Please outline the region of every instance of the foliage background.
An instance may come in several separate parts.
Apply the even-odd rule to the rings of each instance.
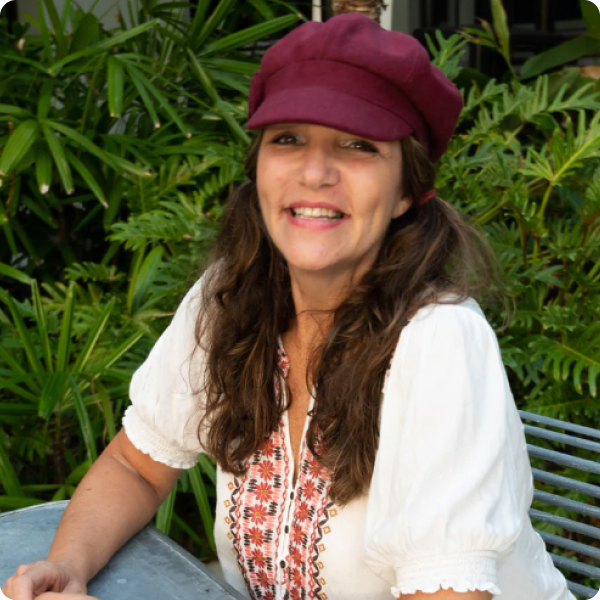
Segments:
[[[51,0],[38,0],[40,20],[27,19],[42,32],[36,37],[18,24],[11,35],[4,26],[0,40],[0,281],[0,511],[69,497],[89,466],[119,429],[131,376],[167,324],[185,290],[199,274],[205,254],[216,232],[225,198],[243,178],[242,161],[249,138],[243,128],[249,79],[259,64],[247,51],[248,43],[284,33],[303,19],[296,6],[276,1],[199,0],[196,4],[142,0],[128,10],[132,27],[106,31],[92,12],[85,13],[69,3],[59,16]],[[448,39],[429,40],[434,60],[464,91],[465,105],[458,132],[439,166],[437,190],[485,233],[500,259],[508,287],[516,300],[516,310],[508,325],[498,307],[482,305],[496,330],[516,403],[522,409],[596,427],[600,416],[597,399],[600,367],[600,92],[597,81],[583,77],[577,68],[561,68],[554,55],[538,56],[517,74],[510,64],[510,38],[500,0],[492,0],[495,20]],[[212,537],[215,471],[210,459],[202,457],[197,466],[184,474],[156,517],[155,524],[203,560],[215,557]],[[496,47],[507,61],[507,77],[500,83],[459,65],[468,42]],[[585,13],[591,39],[600,39],[600,14]],[[562,447],[563,451],[589,458],[585,451]],[[191,21],[181,17],[185,8],[195,9]],[[563,509],[549,509],[558,514],[583,520]],[[587,498],[570,491],[567,496],[587,502]],[[584,480],[596,484],[598,477],[590,474]],[[559,473],[573,475],[568,469],[552,467]]]

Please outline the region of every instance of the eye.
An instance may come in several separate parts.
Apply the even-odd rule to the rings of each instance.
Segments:
[[[353,140],[346,146],[348,147],[355,148],[365,152],[376,153],[379,151],[374,145],[369,142],[365,140]]]
[[[297,138],[294,134],[285,133],[283,134],[277,135],[272,139],[270,143],[274,144],[285,145],[290,145],[289,141],[296,142]]]

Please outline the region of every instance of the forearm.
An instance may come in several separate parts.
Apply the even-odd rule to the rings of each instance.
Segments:
[[[105,451],[94,464],[78,486],[62,518],[47,559],[67,565],[87,582],[103,568],[115,552],[148,523],[156,512],[162,501],[155,489],[133,469],[127,467],[115,456]]]
[[[438,592],[432,593],[417,592],[416,594],[406,595],[402,594],[402,598],[406,598],[406,600],[491,600],[492,596],[490,592],[479,591],[463,592],[459,593],[450,588],[447,590],[439,590]]]

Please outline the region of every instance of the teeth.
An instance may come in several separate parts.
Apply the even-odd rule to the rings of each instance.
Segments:
[[[322,208],[317,208],[299,207],[291,210],[294,216],[304,218],[317,218],[338,219],[343,217],[342,213],[330,209]]]

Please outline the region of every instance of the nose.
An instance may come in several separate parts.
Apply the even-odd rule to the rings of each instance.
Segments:
[[[299,170],[299,181],[307,188],[313,190],[317,190],[323,186],[334,185],[338,182],[339,175],[332,152],[323,144],[307,144],[302,154],[301,164]]]

